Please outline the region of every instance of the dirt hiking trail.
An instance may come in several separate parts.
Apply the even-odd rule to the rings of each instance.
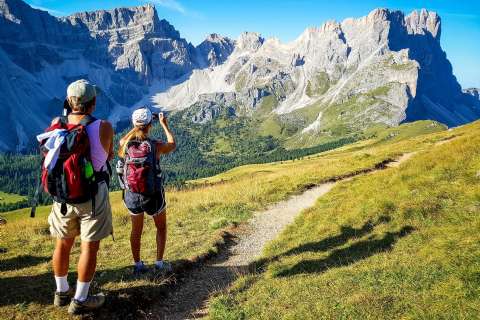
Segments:
[[[187,273],[179,282],[167,297],[149,310],[145,315],[149,319],[166,319],[170,320],[189,319],[197,319],[207,315],[207,303],[212,294],[225,290],[240,274],[248,272],[248,266],[260,257],[263,249],[268,242],[276,238],[285,227],[293,222],[296,217],[304,210],[313,206],[318,198],[326,194],[336,185],[337,181],[351,180],[355,176],[378,171],[383,169],[397,167],[412,157],[416,152],[402,154],[398,159],[383,162],[372,169],[366,170],[315,186],[298,195],[293,196],[270,207],[265,211],[257,213],[227,244],[217,255],[199,267]]]

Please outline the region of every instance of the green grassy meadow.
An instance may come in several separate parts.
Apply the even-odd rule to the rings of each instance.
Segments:
[[[399,167],[357,177],[350,181],[339,183],[330,193],[318,200],[314,207],[307,210],[274,241],[264,251],[264,256],[252,267],[257,272],[239,279],[229,291],[216,297],[210,305],[210,319],[478,319],[480,311],[480,237],[478,232],[480,225],[480,130],[479,122],[448,132],[455,138],[421,150]],[[447,139],[447,132],[431,137]],[[406,143],[419,142],[418,137]]]
[[[480,169],[478,141],[480,122],[447,132],[443,127],[428,120],[373,133],[371,138],[333,150],[295,160],[239,167],[216,176],[191,182],[189,188],[167,191],[168,237],[166,259],[178,264],[215,251],[217,243],[222,240],[222,233],[248,220],[254,212],[311,186],[338,177],[371,168],[385,160],[396,158],[405,153],[416,151],[416,155],[402,166],[359,177],[349,182],[343,182],[298,218],[294,224],[266,249],[264,258],[257,264],[253,275],[240,278],[229,292],[214,299],[210,307],[211,317],[217,319],[260,318],[319,318],[374,318],[397,314],[412,318],[426,318],[444,311],[449,319],[461,308],[465,316],[472,315],[478,304],[478,252],[478,214],[480,198],[477,173]],[[29,209],[22,209],[4,214],[8,222],[0,228],[0,319],[66,319],[66,310],[52,308],[53,279],[50,262],[54,241],[49,237],[47,219],[50,207],[40,207],[34,219],[29,218]],[[131,277],[131,259],[129,245],[130,221],[118,191],[110,194],[114,217],[115,241],[110,238],[102,241],[93,288],[107,293],[108,304],[98,316],[106,318],[122,315],[135,315],[138,309],[145,309],[163,294],[165,287],[163,279],[135,279]],[[151,264],[155,255],[155,234],[152,221],[146,219],[141,258]],[[75,264],[80,250],[77,243],[71,259],[70,283],[75,280]],[[448,143],[436,145],[445,139]]]
[[[9,193],[4,192],[0,191],[0,203],[9,204],[14,204],[18,202],[23,201],[27,199],[27,197],[21,195]]]

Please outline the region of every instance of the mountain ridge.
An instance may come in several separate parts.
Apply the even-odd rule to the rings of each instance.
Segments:
[[[79,78],[88,78],[99,87],[97,116],[110,118],[114,122],[121,120],[129,111],[129,107],[143,99],[154,82],[174,82],[194,69],[208,67],[210,63],[222,63],[223,53],[233,41],[225,37],[222,43],[209,43],[208,38],[196,48],[181,37],[178,31],[167,21],[159,18],[154,7],[150,5],[126,8],[77,13],[66,17],[56,18],[44,11],[32,8],[21,0],[0,0],[0,54],[1,64],[0,87],[7,99],[0,109],[6,116],[0,122],[9,131],[0,140],[0,150],[20,151],[25,149],[34,135],[44,129],[50,118],[60,112],[68,83]]]
[[[320,139],[364,129],[375,124],[397,125],[402,122],[423,119],[437,120],[452,126],[471,121],[480,116],[479,107],[471,107],[473,99],[462,92],[452,72],[452,68],[440,46],[441,22],[437,14],[424,10],[406,15],[398,11],[377,9],[361,19],[348,18],[340,23],[329,21],[316,28],[308,28],[293,42],[284,44],[274,38],[266,39],[256,32],[244,32],[235,40],[212,33],[199,46],[192,46],[166,19],[160,19],[153,5],[75,13],[65,17],[56,18],[41,10],[33,9],[21,0],[0,0],[0,87],[8,100],[0,109],[6,116],[0,122],[10,133],[0,139],[0,150],[24,150],[34,134],[38,133],[60,109],[68,83],[79,78],[88,78],[98,85],[99,91],[97,116],[108,118],[115,123],[126,120],[131,109],[144,103],[168,110],[187,110],[185,120],[200,123],[214,120],[222,114],[238,117],[261,117],[263,126],[289,127],[287,135],[264,130],[258,134],[272,134],[291,141],[309,140],[310,146]],[[433,78],[439,85],[429,85]]]
[[[359,18],[347,18],[341,22],[327,21],[319,27],[308,28],[294,40],[288,43],[282,43],[276,38],[264,39],[257,33],[242,33],[233,52],[224,64],[208,70],[194,70],[188,80],[154,96],[154,102],[168,110],[179,110],[196,108],[198,112],[186,112],[193,122],[204,123],[220,116],[222,107],[225,113],[232,115],[254,115],[268,104],[272,115],[265,120],[270,128],[266,133],[286,138],[282,132],[290,130],[290,144],[308,140],[310,145],[318,143],[318,136],[328,137],[347,134],[378,124],[394,126],[404,122],[426,119],[434,119],[453,127],[476,119],[480,116],[479,111],[463,93],[452,71],[452,67],[440,45],[441,19],[437,14],[424,9],[407,14],[387,9],[375,9],[366,16]],[[273,124],[277,129],[275,133],[270,130]]]

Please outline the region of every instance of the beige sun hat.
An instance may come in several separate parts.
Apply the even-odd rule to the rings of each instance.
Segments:
[[[78,103],[85,103],[90,101],[96,97],[96,87],[89,82],[89,81],[84,79],[80,79],[70,84],[67,88],[67,97],[75,97]]]

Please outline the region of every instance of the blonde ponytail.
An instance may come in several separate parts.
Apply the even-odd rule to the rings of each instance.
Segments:
[[[126,150],[128,143],[132,140],[136,140],[140,141],[147,140],[149,136],[149,130],[151,126],[150,124],[145,127],[141,127],[135,126],[120,140],[120,145],[118,153],[119,157],[124,158],[125,156]]]

